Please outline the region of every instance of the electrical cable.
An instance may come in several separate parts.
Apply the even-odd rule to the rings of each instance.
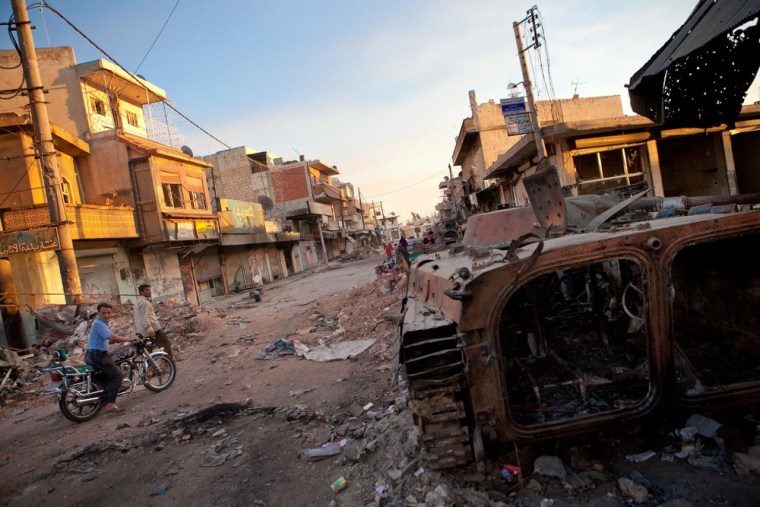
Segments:
[[[135,73],[138,71],[150,53],[156,44],[159,38],[163,32],[179,4],[181,0],[177,0],[174,6],[154,40],[150,47],[136,68]]]
[[[11,42],[19,57],[19,62],[14,66],[9,67],[0,65],[0,69],[7,70],[13,70],[18,68],[22,65],[22,61],[20,48],[12,33],[12,27],[14,23],[14,16],[11,14],[8,24],[8,32]],[[21,81],[18,87],[14,90],[8,90],[0,91],[0,99],[10,100],[18,96],[23,90],[25,79],[23,71],[21,74]]]
[[[25,171],[21,173],[21,175],[16,182],[6,194],[6,196],[0,203],[0,208],[7,201],[14,192],[23,179],[29,172],[37,159],[36,152],[36,147],[35,149],[35,156],[33,156],[31,161],[28,165]],[[10,160],[8,163],[10,167]]]
[[[401,188],[380,194],[377,194],[370,196],[365,197],[368,199],[372,199],[402,191],[417,185],[425,182],[433,178],[437,177],[441,174],[440,170],[433,175],[415,183],[406,186]]]
[[[148,91],[149,91],[142,82],[142,79],[136,76],[122,65],[102,48],[98,45],[78,28],[61,13],[46,2],[43,1],[42,4],[59,17],[89,43],[98,50],[129,76],[133,78],[137,83],[142,85]],[[225,143],[193,121],[165,100],[163,102],[171,109],[201,131],[230,150],[231,146]]]

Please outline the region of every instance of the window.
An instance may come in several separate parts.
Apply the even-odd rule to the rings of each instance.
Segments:
[[[190,207],[193,209],[207,209],[206,201],[205,196],[202,192],[197,192],[191,191],[189,192],[190,198]]]
[[[94,113],[102,116],[106,116],[106,109],[105,104],[101,99],[91,98],[91,108]]]
[[[188,175],[183,180],[185,188],[189,194],[189,200],[190,208],[195,209],[207,209],[205,194],[204,190],[203,181],[201,178]]]
[[[573,159],[576,170],[579,194],[600,194],[613,188],[634,184],[644,180],[643,169],[640,155],[642,146],[618,149],[574,156]]]
[[[71,188],[70,184],[66,178],[62,178],[61,189],[62,196],[64,203],[68,204],[72,202],[71,193]]]
[[[181,185],[178,183],[162,183],[162,187],[165,205],[168,207],[179,208],[185,208],[184,202],[182,196]]]
[[[134,127],[139,127],[138,117],[136,113],[130,111],[126,111],[125,114],[126,120],[128,124]]]

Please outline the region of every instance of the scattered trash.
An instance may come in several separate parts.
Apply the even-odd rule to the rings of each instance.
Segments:
[[[510,483],[514,482],[521,474],[521,469],[517,466],[508,464],[504,464],[499,471],[501,478]]]
[[[282,356],[291,355],[295,355],[294,343],[284,339],[279,339],[258,353],[255,359],[264,360],[270,360],[278,358]]]
[[[377,340],[371,339],[369,340],[360,340],[340,342],[334,343],[327,345],[322,344],[309,348],[303,352],[303,356],[307,359],[319,362],[326,362],[336,360],[344,360],[359,355],[375,343]],[[299,354],[301,351],[299,346]]]
[[[716,421],[700,414],[693,414],[688,419],[685,426],[695,428],[698,434],[706,438],[715,439],[719,429],[722,425]]]
[[[375,487],[376,497],[378,500],[386,497],[388,492],[387,487],[384,482],[380,481],[378,481]]]
[[[238,443],[238,439],[230,436],[223,439],[210,447],[201,463],[202,466],[220,466],[226,461],[242,454],[242,448],[238,447],[225,451],[230,446]]]
[[[342,446],[337,443],[326,443],[322,447],[303,450],[300,454],[301,459],[305,461],[317,461],[330,456],[336,455],[342,452]]]
[[[331,484],[331,488],[334,494],[335,493],[336,494],[345,489],[348,485],[346,479],[342,476],[335,481]]]
[[[648,497],[648,491],[645,487],[635,483],[634,481],[626,477],[620,477],[617,481],[622,493],[632,498],[637,503],[645,503]]]
[[[150,492],[150,496],[164,496],[166,492],[170,489],[171,485],[171,483],[168,484],[151,493]]]
[[[372,402],[370,402],[368,403],[361,408],[364,408],[362,409],[366,411],[368,410],[374,406]]]
[[[503,464],[502,469],[507,471],[513,475],[517,476],[521,475],[521,469],[519,466],[508,464]]]
[[[419,477],[423,474],[425,473],[425,469],[423,467],[419,467],[414,473],[415,477]]]
[[[97,479],[98,479],[99,476],[97,475],[93,475],[81,479],[81,482],[85,483],[86,482],[91,482]]]
[[[567,477],[567,471],[562,461],[557,456],[541,456],[534,461],[534,473],[545,476],[559,478],[564,482]]]
[[[657,454],[656,452],[650,450],[637,454],[632,454],[626,455],[626,460],[630,462],[635,462],[635,463],[647,461],[648,460]]]

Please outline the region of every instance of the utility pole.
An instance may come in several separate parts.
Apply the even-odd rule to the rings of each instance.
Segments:
[[[360,208],[361,212],[362,226],[362,230],[365,230],[364,207],[363,209],[362,197],[360,189],[357,186],[357,189],[359,197]]]
[[[451,164],[448,164],[448,168],[450,177],[449,182],[449,188],[451,192],[452,201],[454,212],[454,219],[458,221],[458,215],[457,198],[455,190],[455,187],[453,179],[453,172]]]
[[[539,162],[546,157],[546,150],[541,130],[540,123],[536,111],[532,85],[525,55],[526,48],[524,47],[520,31],[520,25],[528,20],[532,25],[536,39],[533,45],[528,48],[541,46],[535,18],[535,10],[538,7],[533,7],[528,12],[528,16],[519,22],[514,22],[513,26],[523,79],[523,84],[525,88],[531,121]]]
[[[56,251],[67,305],[82,303],[82,293],[70,229],[67,219],[65,205],[61,189],[61,179],[45,102],[43,88],[32,33],[31,25],[24,0],[12,0],[16,31],[19,37],[21,56],[29,97],[36,139],[41,157],[45,188],[51,224],[55,226],[58,234],[59,250]]]

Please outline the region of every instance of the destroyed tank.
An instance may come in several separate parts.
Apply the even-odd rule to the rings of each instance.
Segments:
[[[422,457],[429,468],[446,468],[484,459],[486,449],[510,442],[532,442],[596,431],[681,407],[686,409],[739,403],[756,405],[760,399],[760,231],[760,213],[751,206],[760,202],[760,194],[687,198],[644,197],[646,190],[631,196],[613,194],[563,199],[554,168],[525,179],[532,206],[497,211],[469,218],[462,243],[443,246],[419,258],[410,270],[397,351],[409,387],[411,411],[421,432]]]

